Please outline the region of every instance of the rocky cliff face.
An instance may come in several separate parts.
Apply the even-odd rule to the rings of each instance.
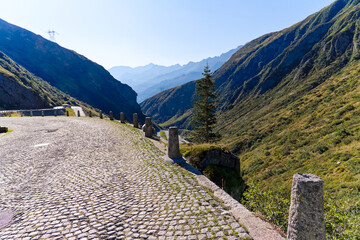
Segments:
[[[0,50],[12,59],[35,75],[40,77],[58,89],[74,97],[106,112],[113,111],[116,117],[122,110],[129,119],[135,111],[139,114],[140,119],[144,118],[140,108],[136,101],[136,93],[128,86],[114,79],[103,67],[72,51],[64,48],[53,42],[47,40],[29,31],[0,20]]]

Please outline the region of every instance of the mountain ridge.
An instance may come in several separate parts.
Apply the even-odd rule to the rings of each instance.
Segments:
[[[191,61],[183,65],[174,65],[167,67],[154,64],[149,64],[145,66],[135,68],[131,68],[135,75],[127,77],[132,78],[141,78],[141,81],[136,80],[136,83],[130,84],[138,94],[138,102],[141,102],[150,97],[164,90],[184,84],[184,83],[198,79],[202,77],[202,72],[205,65],[208,64],[213,69],[217,69],[229,59],[233,53],[242,46],[238,46],[238,47],[230,50],[218,56],[213,57],[209,57],[200,61],[196,62]],[[126,79],[126,74],[120,74],[116,71],[116,67],[108,70],[115,78],[125,82],[129,83]],[[125,66],[120,66],[119,68],[125,69],[129,69]],[[151,69],[155,67],[160,74]]]
[[[72,96],[106,112],[113,111],[116,117],[122,110],[128,119],[131,119],[134,112],[139,113],[139,118],[143,120],[144,117],[139,106],[136,101],[136,93],[128,86],[121,83],[112,77],[110,73],[101,66],[74,51],[62,47],[56,43],[49,41],[38,35],[0,19],[0,51],[3,51],[9,57],[35,75],[40,77],[58,89]]]

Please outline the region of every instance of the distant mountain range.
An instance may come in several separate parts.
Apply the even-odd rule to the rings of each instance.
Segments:
[[[182,66],[178,64],[169,67],[152,64],[140,67],[133,68],[124,66],[121,66],[110,68],[109,71],[116,79],[129,85],[138,93],[137,101],[140,103],[146,99],[160,92],[183,84],[200,78],[202,77],[202,73],[205,65],[208,64],[213,72],[224,64],[241,46],[238,47],[220,55],[221,56],[207,58],[198,62],[190,62]]]
[[[140,120],[145,119],[139,106],[136,101],[136,93],[128,86],[118,81],[112,77],[110,73],[101,66],[95,63],[71,50],[66,49],[53,42],[47,40],[42,37],[22,28],[18,27],[0,19],[0,50],[17,64],[32,73],[33,75],[41,78],[52,86],[67,94],[107,113],[112,110],[117,117],[121,111],[125,113],[126,117],[130,120],[135,112],[139,114]]]

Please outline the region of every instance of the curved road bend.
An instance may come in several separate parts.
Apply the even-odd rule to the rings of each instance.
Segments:
[[[162,161],[160,151],[153,146],[151,142],[144,138],[142,132],[123,125],[119,125],[108,121],[91,118],[41,117],[28,118],[0,118],[0,125],[9,127],[13,132],[0,136],[0,212],[14,214],[13,221],[7,226],[0,229],[0,239],[180,239],[205,239],[211,237],[233,239],[248,236],[229,212],[222,208],[203,188],[198,186],[190,176],[181,172],[177,166],[167,164]]]

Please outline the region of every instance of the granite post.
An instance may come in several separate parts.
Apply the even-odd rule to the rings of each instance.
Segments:
[[[169,130],[168,149],[168,157],[172,159],[175,159],[182,158],[179,147],[179,142],[178,131],[177,127],[170,127]]]
[[[120,119],[121,123],[125,123],[124,113],[122,111],[120,114]]]
[[[112,122],[114,120],[113,113],[111,110],[109,113],[109,117]]]
[[[30,112],[30,117],[34,116],[33,115],[33,112],[31,110]]]
[[[101,111],[100,109],[100,119],[103,119],[102,109]]]
[[[92,112],[90,110],[89,112],[89,116],[91,119],[92,115]]]
[[[66,112],[67,117],[69,117],[69,111],[67,109]]]
[[[140,127],[139,126],[138,121],[138,115],[139,114],[135,113],[133,115],[133,126],[136,128]]]
[[[56,118],[57,114],[56,110],[54,110],[54,111],[54,115]]]
[[[153,131],[151,118],[150,117],[146,117],[145,126],[145,137],[151,138],[153,135]]]
[[[80,116],[80,111],[78,109],[77,114],[79,118]]]
[[[290,240],[312,239],[321,240],[325,240],[326,238],[325,230],[324,211],[323,188],[323,180],[318,176],[311,174],[301,174],[299,173],[294,175],[293,179],[291,197],[291,202],[289,212],[287,239]]]
[[[44,117],[44,113],[43,109],[41,113],[42,117]]]

